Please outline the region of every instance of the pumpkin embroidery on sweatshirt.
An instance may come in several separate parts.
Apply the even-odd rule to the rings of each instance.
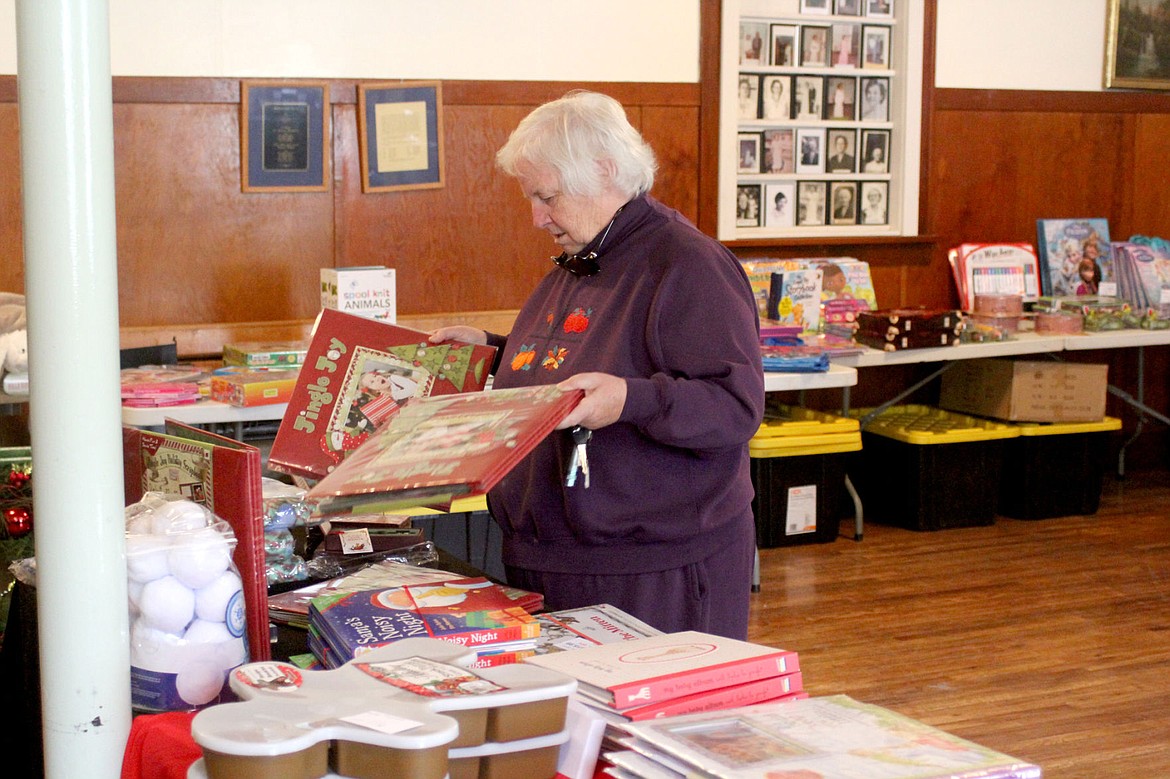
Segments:
[[[510,366],[513,371],[526,370],[531,370],[534,361],[536,356],[536,344],[529,345],[521,345],[519,349],[511,359]]]

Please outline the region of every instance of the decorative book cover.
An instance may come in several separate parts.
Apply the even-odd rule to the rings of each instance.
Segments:
[[[330,648],[344,661],[377,647],[410,637],[433,637],[475,649],[533,639],[539,635],[540,625],[511,593],[481,577],[324,596],[310,602],[310,624]]]
[[[263,520],[261,452],[255,447],[168,419],[163,434],[123,427],[124,483],[126,506],[137,502],[145,492],[153,491],[199,503],[230,524],[237,541],[232,557],[243,582],[249,650],[252,661],[270,658]]]
[[[578,678],[580,693],[617,709],[666,701],[684,696],[799,671],[798,653],[695,631],[685,631],[563,652],[535,656],[525,661]]]
[[[781,776],[860,777],[867,779],[1041,779],[1040,767],[984,747],[882,707],[858,702],[844,695],[836,695],[631,723],[626,728],[635,739],[687,766],[691,774],[728,779],[762,779]]]
[[[823,302],[848,300],[855,301],[855,310],[873,310],[877,308],[876,295],[868,262],[848,257],[809,259],[810,267],[818,267],[823,271],[821,298]]]
[[[416,399],[404,406],[400,412],[306,495],[321,514],[334,514],[376,504],[382,511],[409,506],[449,503],[453,498],[484,494],[533,449],[580,402],[583,392],[560,390],[556,384]]]
[[[803,689],[802,673],[795,672],[787,674],[692,694],[660,703],[632,707],[615,711],[626,721],[637,721],[736,708],[768,702],[775,702],[783,700],[795,700],[810,697]]]
[[[786,324],[799,325],[803,332],[815,332],[819,330],[822,280],[822,270],[813,268],[771,272],[767,308],[767,318]]]
[[[608,603],[534,615],[541,626],[541,632],[535,651],[536,655],[578,649],[604,644],[619,643],[645,637],[662,634],[662,632]]]
[[[960,307],[968,312],[974,310],[974,299],[976,295],[990,294],[1005,295],[1020,295],[1024,302],[1036,302],[1040,293],[1040,281],[1039,262],[1035,249],[1029,243],[964,243],[948,252],[959,295]]]
[[[1047,296],[1082,295],[1097,295],[1112,296],[1118,294],[1112,266],[1108,220],[1103,218],[1080,219],[1037,219],[1038,241],[1037,245],[1043,294]]]
[[[271,447],[268,464],[274,470],[313,479],[323,478],[411,399],[483,390],[495,352],[495,347],[457,342],[430,344],[424,332],[327,308],[320,313],[286,412]]]

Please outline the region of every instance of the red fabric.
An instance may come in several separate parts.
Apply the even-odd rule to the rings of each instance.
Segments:
[[[169,712],[160,714],[140,715],[134,718],[124,755],[121,779],[186,779],[189,767],[202,755],[201,749],[194,741],[191,734],[191,722],[196,712]]]

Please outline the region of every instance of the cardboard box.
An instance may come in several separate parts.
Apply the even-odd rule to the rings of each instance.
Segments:
[[[244,372],[212,376],[210,394],[213,400],[241,407],[286,403],[291,399],[298,375],[297,370],[275,370],[271,371]]]
[[[396,283],[395,270],[381,266],[361,266],[344,268],[322,268],[320,272],[321,288],[321,306],[364,317],[392,323],[396,323]]]
[[[1027,422],[1095,422],[1104,418],[1107,392],[1107,365],[1057,362],[987,359],[956,362],[943,374],[939,405],[947,409],[1010,421]]]

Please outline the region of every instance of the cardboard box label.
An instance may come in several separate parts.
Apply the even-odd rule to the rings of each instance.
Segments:
[[[320,272],[322,308],[329,308],[350,314],[391,323],[396,323],[396,270],[382,266],[365,266],[345,268],[322,268]]]

